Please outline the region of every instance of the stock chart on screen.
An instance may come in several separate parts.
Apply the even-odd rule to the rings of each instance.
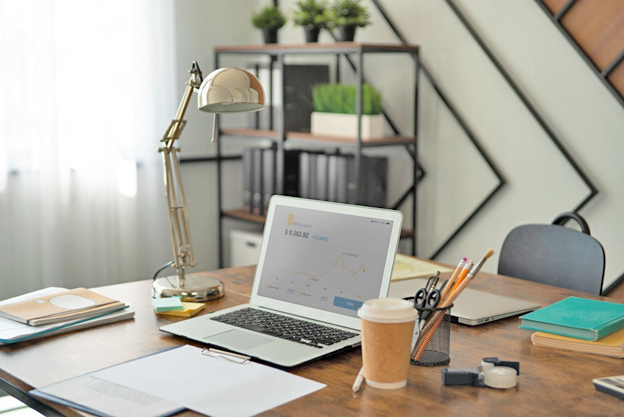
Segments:
[[[393,223],[389,220],[281,206],[276,206],[258,292],[262,296],[355,317],[357,310],[366,300],[378,297],[382,280]]]

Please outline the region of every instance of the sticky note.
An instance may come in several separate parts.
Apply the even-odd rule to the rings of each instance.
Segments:
[[[183,310],[183,305],[181,299],[176,297],[172,297],[170,298],[161,298],[153,299],[153,305],[157,313],[165,312],[170,311]]]
[[[182,302],[183,310],[171,311],[163,312],[158,314],[175,316],[184,317],[191,317],[196,314],[200,311],[204,309],[205,304],[201,303],[187,302]]]

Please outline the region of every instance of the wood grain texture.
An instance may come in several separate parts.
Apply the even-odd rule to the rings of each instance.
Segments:
[[[227,209],[222,211],[222,215],[226,217],[234,218],[251,222],[255,223],[264,224],[266,220],[266,216],[248,213],[240,209]],[[400,236],[402,238],[410,238],[414,236],[414,233],[412,229],[402,228]]]
[[[624,97],[624,62],[622,62],[616,66],[607,78],[608,80],[620,94]]]
[[[624,49],[624,0],[578,0],[562,18],[561,23],[601,71]]]
[[[360,348],[292,369],[292,373],[327,384],[327,388],[265,413],[275,416],[312,415],[371,415],[447,415],[451,416],[480,415],[598,415],[613,416],[621,413],[622,403],[617,399],[596,391],[591,384],[592,378],[624,374],[624,361],[612,358],[533,347],[530,341],[531,332],[517,328],[521,322],[515,317],[476,327],[453,324],[451,334],[451,368],[475,367],[484,356],[497,356],[501,359],[522,362],[518,386],[508,390],[482,389],[471,387],[446,387],[441,384],[440,368],[410,366],[407,388],[390,391],[377,390],[364,385],[358,394],[352,393],[351,386],[362,364]],[[159,332],[158,327],[183,318],[159,317],[152,312],[149,280],[97,288],[103,294],[127,302],[136,310],[136,320],[119,323],[0,348],[0,376],[24,389],[39,387],[181,344],[201,345],[191,341]],[[572,295],[596,299],[608,299],[518,279],[482,273],[471,283],[470,288],[532,301],[547,305]],[[254,267],[242,267],[208,273],[222,279],[226,287],[226,297],[207,304],[205,314],[247,301],[252,283]],[[55,408],[70,416],[83,415],[69,408],[51,404]],[[194,415],[188,411],[180,415]]]
[[[224,53],[260,53],[265,54],[290,52],[295,50],[299,53],[309,53],[313,54],[320,53],[336,53],[336,51],[350,50],[350,52],[416,52],[420,49],[418,45],[373,43],[343,42],[334,42],[332,43],[316,43],[294,44],[269,44],[247,45],[234,45],[218,46],[214,48],[215,52]]]
[[[551,12],[555,16],[567,2],[569,0],[539,0],[544,3]]]
[[[286,139],[292,141],[299,141],[316,142],[331,143],[349,145],[355,145],[358,140],[354,137],[333,136],[313,134],[302,132],[286,132]],[[279,136],[279,132],[274,130],[265,130],[238,128],[222,128],[220,134],[227,135],[263,138],[277,140]],[[362,146],[390,146],[410,144],[414,143],[416,137],[410,136],[387,136],[382,138],[363,140]]]

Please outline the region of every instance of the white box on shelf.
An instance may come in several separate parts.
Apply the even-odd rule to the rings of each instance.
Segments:
[[[354,114],[329,113],[319,112],[312,112],[311,117],[311,134],[316,135],[356,138],[358,117]],[[365,141],[373,139],[379,139],[383,137],[383,115],[362,115],[362,140]]]
[[[262,239],[262,233],[252,231],[240,230],[231,230],[230,233],[230,266],[233,267],[244,266],[257,264],[259,257]]]

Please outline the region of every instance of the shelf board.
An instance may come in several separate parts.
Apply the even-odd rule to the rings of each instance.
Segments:
[[[266,216],[253,214],[246,212],[241,209],[228,209],[226,210],[222,210],[222,216],[237,219],[260,224],[264,224],[266,220]],[[401,238],[413,238],[414,235],[413,230],[404,228],[401,231]]]
[[[356,145],[358,141],[354,138],[320,135],[314,135],[309,133],[299,132],[286,132],[286,139],[290,141],[297,141],[320,142],[344,145]],[[225,128],[220,130],[222,135],[227,135],[262,138],[277,140],[279,136],[278,132],[274,130],[265,130],[234,128]],[[362,147],[392,146],[399,145],[414,144],[416,137],[404,136],[389,136],[381,138],[362,141]]]
[[[225,210],[222,210],[222,216],[243,220],[255,223],[264,224],[266,220],[266,216],[249,213],[241,209],[229,209]]]
[[[316,43],[294,44],[270,44],[248,45],[238,45],[218,46],[213,50],[217,53],[250,54],[270,54],[274,55],[291,54],[309,54],[332,53],[356,53],[360,52],[367,53],[416,53],[419,49],[419,45],[402,44],[362,43],[352,42],[337,42],[333,43]]]

